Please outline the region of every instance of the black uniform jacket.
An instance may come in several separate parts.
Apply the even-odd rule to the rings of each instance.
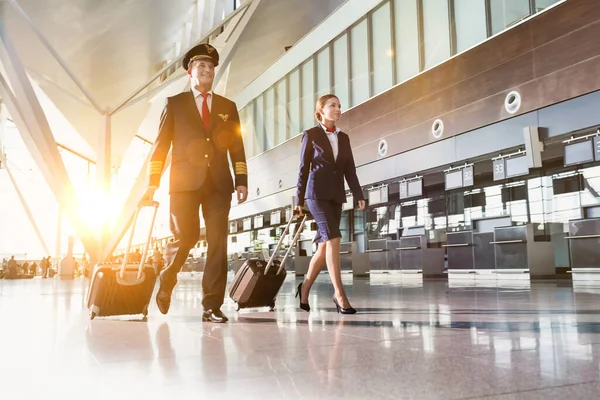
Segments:
[[[158,188],[160,181],[160,177],[165,165],[165,160],[172,146],[172,157],[170,175],[170,193],[199,190],[210,172],[215,187],[220,191],[232,193],[235,189],[228,158],[228,153],[234,168],[235,186],[247,186],[247,169],[239,117],[235,102],[213,93],[209,127],[206,131],[191,90],[168,98],[160,120],[159,134],[151,152],[151,159],[148,167],[149,187]]]
[[[348,135],[342,132],[338,132],[338,154],[337,161],[334,157],[333,150],[326,133],[321,126],[317,126],[303,132],[301,152],[300,168],[297,186],[297,192],[296,205],[304,205],[304,199],[332,200],[340,204],[346,202],[346,197],[344,183],[345,178],[355,200],[365,200],[358,180],[350,142]]]

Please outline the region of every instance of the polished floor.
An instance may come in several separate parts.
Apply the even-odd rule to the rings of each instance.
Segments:
[[[280,294],[275,313],[262,309],[237,312],[229,299],[223,308],[232,321],[222,325],[201,322],[201,287],[199,277],[181,276],[171,311],[166,317],[160,314],[153,303],[147,323],[132,317],[89,320],[84,304],[87,282],[83,280],[64,281],[54,280],[0,281],[0,398],[4,400],[37,399],[318,399],[598,399],[600,394],[600,285],[553,281],[530,283],[526,281],[483,282],[463,281],[428,281],[391,275],[373,275],[370,280],[344,277],[353,306],[360,312],[352,316],[338,316],[331,301],[332,289],[326,274],[320,277],[309,299],[314,311],[309,314],[298,310],[293,296],[295,280],[290,274]]]

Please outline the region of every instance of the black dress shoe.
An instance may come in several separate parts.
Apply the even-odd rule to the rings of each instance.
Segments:
[[[206,322],[220,323],[224,323],[228,321],[228,319],[220,310],[216,310],[208,309],[203,312],[202,320]]]
[[[174,288],[177,281],[176,279],[172,282],[168,280],[161,273],[160,280],[160,286],[156,297],[156,301],[159,311],[163,314],[167,314],[170,308],[172,292]]]

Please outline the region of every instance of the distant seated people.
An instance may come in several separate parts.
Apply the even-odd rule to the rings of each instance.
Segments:
[[[31,275],[36,276],[37,272],[37,267],[38,267],[35,261],[29,266],[29,272]]]
[[[7,279],[16,279],[18,274],[18,265],[16,261],[12,255],[10,259],[8,262],[8,272],[6,276],[4,277]]]
[[[22,265],[21,267],[22,271],[22,274],[29,274],[29,264],[26,260]]]
[[[160,273],[164,266],[164,262],[162,253],[160,251],[157,246],[156,246],[153,253],[153,264],[155,269],[157,273]]]

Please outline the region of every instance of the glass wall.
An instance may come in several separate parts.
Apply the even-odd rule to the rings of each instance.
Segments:
[[[393,59],[392,36],[390,12],[391,4],[387,2],[374,12],[371,19],[373,48],[372,47],[373,61],[373,96],[377,95],[393,86]]]
[[[369,62],[368,57],[369,53],[368,36],[368,29],[367,20],[364,19],[350,30],[350,40],[351,46],[350,61],[351,65],[350,69],[351,73],[350,87],[351,95],[350,97],[351,101],[350,105],[355,106],[365,101],[369,98],[370,91],[369,72]]]
[[[449,9],[449,5],[447,1],[443,0],[422,0],[423,18],[424,46],[425,54],[424,53],[425,68],[430,68],[442,62],[451,56],[450,48]]]
[[[349,107],[349,75],[348,52],[348,42],[347,35],[345,33],[333,42],[333,76],[334,84],[332,92],[338,97],[343,108],[345,107]]]
[[[495,34],[518,23],[531,15],[530,4],[530,0],[491,0],[489,4],[491,15],[492,29],[492,33]]]
[[[248,158],[256,156],[296,136],[306,129],[315,125],[314,112],[316,99],[321,95],[332,92],[339,96],[343,109],[356,106],[427,69],[432,68],[456,54],[464,51],[480,43],[489,37],[513,26],[528,17],[560,1],[556,0],[386,0],[305,61],[297,68],[255,99],[246,104],[240,112]]]
[[[454,1],[454,12],[456,35],[456,50],[459,53],[483,41],[487,38],[486,14],[486,2],[479,0],[461,0],[459,1]]]

